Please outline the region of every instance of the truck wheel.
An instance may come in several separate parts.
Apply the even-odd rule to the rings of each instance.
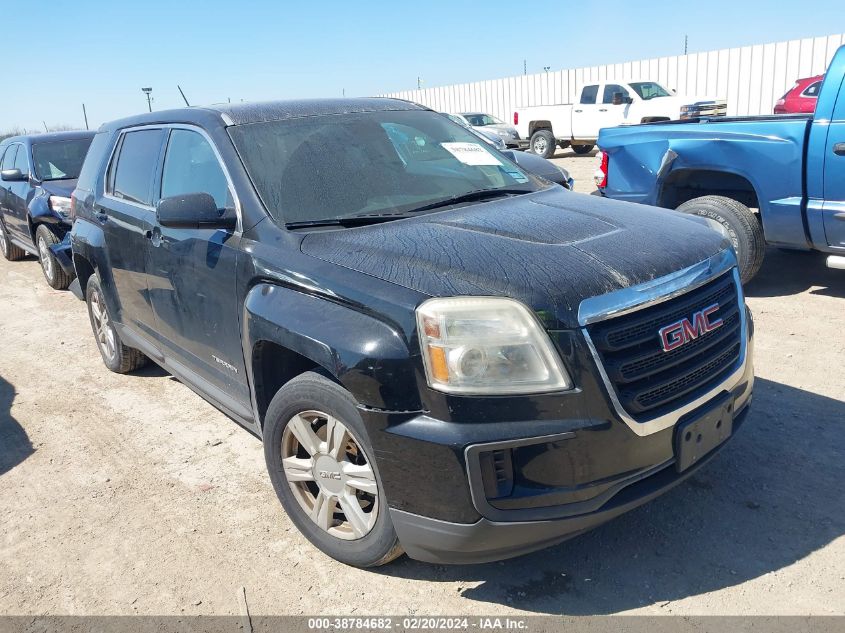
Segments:
[[[574,152],[578,155],[584,155],[590,153],[594,149],[594,145],[572,145],[571,147]]]
[[[148,358],[138,350],[124,345],[118,335],[108,311],[104,298],[99,277],[95,274],[89,277],[86,286],[86,301],[90,320],[97,344],[105,365],[113,372],[124,374],[140,368],[148,362]]]
[[[755,276],[761,267],[765,253],[765,241],[761,225],[754,213],[745,205],[735,200],[723,196],[709,195],[687,201],[678,207],[678,211],[701,216],[717,221],[727,230],[737,255],[741,280],[744,285]]]
[[[392,524],[378,468],[354,399],[345,389],[317,373],[307,372],[290,381],[274,397],[268,408],[263,431],[265,459],[273,487],[286,512],[303,535],[320,550],[343,563],[359,567],[371,567],[386,564],[403,553]]]
[[[2,216],[0,214],[0,251],[7,260],[12,261],[18,261],[24,257],[25,253],[22,249],[12,243],[7,233],[4,225]]]
[[[38,255],[46,281],[53,288],[59,290],[63,290],[67,288],[72,280],[64,271],[59,264],[49,247],[60,242],[58,238],[50,231],[48,227],[42,224],[36,229],[36,245],[38,249]]]
[[[530,147],[532,152],[544,158],[548,159],[552,157],[556,150],[556,142],[553,133],[547,129],[542,129],[535,132],[532,136],[530,142]]]

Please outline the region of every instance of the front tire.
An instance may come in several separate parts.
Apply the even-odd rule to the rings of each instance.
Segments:
[[[580,155],[585,155],[590,153],[594,149],[594,145],[590,144],[591,145],[572,145],[571,147],[575,154]]]
[[[57,290],[62,290],[67,289],[72,280],[70,276],[66,274],[61,267],[50,249],[50,246],[60,243],[55,234],[44,224],[38,226],[36,231],[35,240],[39,258],[46,281],[53,288]]]
[[[551,130],[546,129],[536,130],[532,136],[530,142],[530,147],[532,152],[547,159],[552,158],[556,150],[556,143],[555,138]]]
[[[745,205],[735,200],[723,196],[707,195],[687,201],[678,207],[678,211],[708,218],[721,224],[726,230],[732,242],[737,255],[741,280],[744,285],[755,276],[762,265],[765,253],[765,241],[763,231],[759,221],[753,212]]]
[[[323,376],[313,372],[307,372],[290,381],[276,394],[268,408],[263,431],[265,458],[272,485],[287,514],[303,535],[320,550],[338,561],[357,567],[371,567],[386,564],[402,554],[390,517],[382,483],[365,428],[354,399],[345,389]]]
[[[86,301],[88,308],[89,317],[98,347],[105,364],[110,370],[116,373],[125,374],[141,368],[148,362],[148,358],[139,350],[124,345],[119,337],[105,302],[100,281],[97,275],[93,273],[88,280],[86,286]]]
[[[21,259],[25,256],[25,251],[12,243],[9,237],[4,224],[2,214],[0,214],[0,253],[9,261],[17,261]]]

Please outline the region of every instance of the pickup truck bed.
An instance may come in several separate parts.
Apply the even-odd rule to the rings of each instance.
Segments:
[[[840,97],[845,73],[845,46],[835,54],[822,87],[815,116],[803,115],[717,118],[641,125],[602,130],[597,144],[602,151],[601,168],[596,177],[600,192],[607,197],[655,205],[709,217],[721,223],[732,238],[743,266],[743,280],[750,280],[761,262],[765,243],[801,250],[816,250],[830,254],[829,265],[837,268],[845,266],[845,97]]]

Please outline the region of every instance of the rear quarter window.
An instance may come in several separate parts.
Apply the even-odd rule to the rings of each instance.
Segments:
[[[98,176],[101,169],[107,152],[110,146],[109,140],[110,134],[106,132],[102,132],[95,135],[90,146],[78,178],[77,188],[89,191],[93,191]]]

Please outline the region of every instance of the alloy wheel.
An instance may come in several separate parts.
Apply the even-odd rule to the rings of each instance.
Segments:
[[[99,292],[96,291],[91,294],[91,311],[95,334],[98,345],[105,356],[109,359],[114,359],[116,351],[116,341],[114,329],[111,324],[108,314]]]
[[[301,508],[317,526],[329,534],[343,540],[355,540],[366,536],[374,527],[379,511],[379,490],[373,469],[361,447],[361,443],[341,421],[326,413],[312,410],[296,414],[286,425],[282,439],[282,467],[291,490]]]
[[[53,266],[53,260],[46,241],[44,237],[40,236],[38,240],[39,259],[44,273],[48,281],[52,281],[54,273]]]
[[[534,142],[534,153],[541,155],[545,153],[547,148],[547,144],[546,139],[542,137],[538,137]]]

